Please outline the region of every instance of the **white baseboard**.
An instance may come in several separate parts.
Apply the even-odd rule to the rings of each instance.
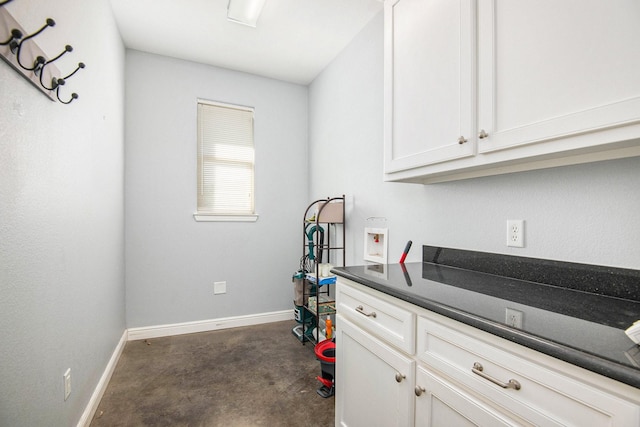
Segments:
[[[178,335],[238,327],[255,325],[280,321],[293,320],[294,316],[293,310],[290,309],[281,311],[214,319],[173,324],[133,328],[128,328],[128,341]]]
[[[126,328],[122,336],[117,345],[94,391],[77,425],[79,427],[87,427],[89,426],[101,400],[117,364],[118,361],[128,339],[128,333]]]

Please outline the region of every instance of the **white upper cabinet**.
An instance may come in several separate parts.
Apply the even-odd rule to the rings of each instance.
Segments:
[[[457,1],[443,0],[392,0],[385,3],[385,132],[385,172],[393,172],[428,164],[475,155],[476,140],[473,136],[475,110],[473,93],[474,83],[473,54],[475,42],[475,11],[470,0]]]
[[[471,0],[451,1],[386,0],[385,10],[385,179],[427,183],[640,155],[640,50],[640,3],[636,0],[617,0],[609,2],[598,0]],[[449,135],[458,132],[467,142],[456,147]]]
[[[532,144],[584,133],[593,133],[604,129],[624,126],[640,120],[640,2],[633,0],[602,1],[598,0],[539,0],[533,1],[493,0],[479,2],[479,113],[478,126],[485,129],[489,136],[479,144],[479,151],[483,153],[521,145]],[[576,149],[584,144],[597,145],[604,141],[577,142]],[[554,151],[556,144],[548,144],[547,151]]]

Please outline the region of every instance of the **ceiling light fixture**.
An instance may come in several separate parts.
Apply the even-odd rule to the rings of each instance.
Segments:
[[[253,27],[255,27],[265,2],[265,0],[229,0],[227,11],[227,19],[230,21]]]

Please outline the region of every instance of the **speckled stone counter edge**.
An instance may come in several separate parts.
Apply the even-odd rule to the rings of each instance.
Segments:
[[[438,264],[507,277],[603,295],[631,300],[640,301],[640,270],[625,269],[594,265],[574,263],[481,252],[424,245],[423,250],[423,262]]]

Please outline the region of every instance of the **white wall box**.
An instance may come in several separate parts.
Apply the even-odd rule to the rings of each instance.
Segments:
[[[614,7],[598,0],[588,0],[575,7],[572,3],[543,0],[532,2],[515,2],[507,0],[463,0],[456,2],[433,0],[385,0],[385,180],[429,183],[640,155],[640,80],[635,77],[640,74],[640,27],[633,22],[640,13],[640,3],[633,0],[620,0]]]
[[[383,264],[386,264],[388,259],[388,228],[373,228],[367,227],[364,231],[364,253],[363,260]]]
[[[508,426],[555,426],[576,425],[621,427],[637,425],[640,418],[640,393],[634,388],[522,346],[340,277],[338,281],[336,299],[338,306],[336,370],[336,425],[354,427],[368,425],[403,426],[470,426],[475,425]],[[505,388],[471,370],[477,363],[482,365],[481,373],[500,383],[518,382],[518,389],[510,387]],[[392,316],[402,320],[394,324],[387,319]],[[406,343],[413,343],[414,332],[416,337],[415,347]],[[387,414],[396,414],[390,420]]]

